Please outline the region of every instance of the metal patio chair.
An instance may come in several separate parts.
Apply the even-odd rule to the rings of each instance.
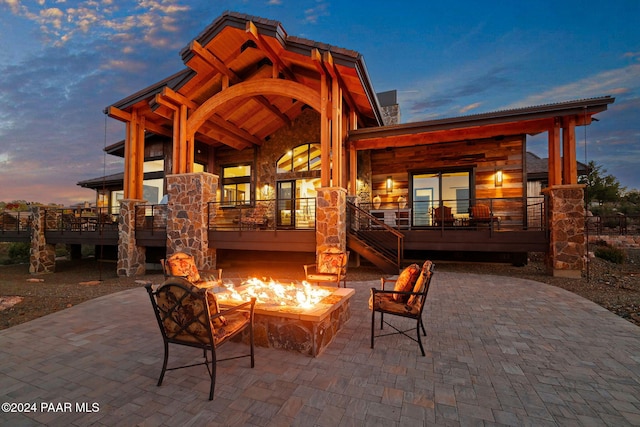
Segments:
[[[381,278],[381,289],[371,288],[371,295],[369,303],[372,314],[371,323],[371,348],[374,349],[374,338],[401,334],[418,343],[423,357],[425,353],[421,339],[421,330],[426,337],[426,331],[422,319],[422,315],[434,270],[434,264],[427,259],[421,269],[416,265],[407,267],[396,280]],[[415,331],[416,337],[408,335],[414,328],[402,329],[384,320],[384,314],[412,319],[416,321]],[[380,330],[385,324],[391,327],[395,332],[375,335],[375,318],[376,312],[380,313]],[[390,282],[395,282],[394,290],[385,290],[385,285]],[[418,268],[420,272],[416,279],[410,278],[414,274],[410,269]]]
[[[220,309],[214,294],[206,289],[196,287],[185,279],[172,276],[154,290],[152,283],[146,286],[164,342],[164,358],[163,365],[157,385],[161,386],[166,371],[201,365],[205,365],[211,378],[209,400],[213,400],[216,376],[216,362],[246,357],[250,357],[250,366],[254,368],[254,335],[253,328],[255,299],[229,308]],[[204,362],[177,366],[168,368],[169,348],[170,344],[192,347],[203,350]],[[218,348],[247,329],[250,353],[218,359]]]

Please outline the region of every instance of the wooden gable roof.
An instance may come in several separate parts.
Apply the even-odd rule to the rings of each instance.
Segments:
[[[162,135],[172,136],[174,111],[177,104],[195,110],[210,98],[236,83],[254,81],[267,86],[281,80],[287,80],[301,84],[320,94],[322,74],[327,73],[340,82],[345,102],[356,113],[360,127],[380,126],[382,119],[376,95],[371,85],[362,56],[357,52],[288,35],[279,22],[232,12],[227,12],[214,21],[180,52],[183,61],[187,68],[108,107],[107,112],[113,117],[126,121],[121,112],[129,113],[135,108],[138,114],[143,116],[146,130]],[[305,108],[305,103],[287,96],[270,94],[266,90],[264,94],[235,98],[226,102],[207,117],[195,135],[196,140],[214,146],[226,145],[239,149],[260,145],[279,128],[289,125]]]

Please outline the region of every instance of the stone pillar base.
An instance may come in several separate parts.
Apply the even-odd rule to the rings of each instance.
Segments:
[[[55,228],[56,219],[54,213],[47,213],[51,218],[46,218],[46,208],[39,206],[31,208],[32,222],[32,233],[30,247],[30,261],[29,272],[32,274],[55,273],[55,245],[46,243],[45,234],[45,221],[51,221],[51,228]]]
[[[208,173],[188,173],[167,176],[167,191],[169,196],[167,210],[167,257],[177,252],[184,252],[193,256],[198,270],[216,269],[216,251],[209,248],[208,227],[208,201],[215,201],[218,182],[218,176]]]
[[[326,187],[317,189],[316,218],[316,253],[322,252],[329,248],[336,248],[342,251],[346,251],[346,189],[339,187]]]
[[[136,206],[147,202],[143,200],[130,200],[122,200],[120,204],[118,253],[117,270],[118,276],[122,276],[131,277],[145,274],[146,251],[146,247],[137,246],[135,235],[136,211]],[[145,215],[143,211],[141,215]]]
[[[584,220],[585,216],[584,203],[584,185],[562,185],[548,188],[543,190],[549,197],[549,228],[550,232],[549,249],[546,259],[547,272],[555,277],[574,278],[580,278],[585,267],[586,245],[584,230]]]

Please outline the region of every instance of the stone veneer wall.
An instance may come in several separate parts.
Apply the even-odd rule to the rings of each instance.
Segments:
[[[580,278],[585,267],[586,243],[584,228],[585,223],[584,194],[583,185],[565,185],[548,188],[543,191],[549,195],[549,214],[550,246],[547,255],[547,268],[550,274],[559,277]]]
[[[31,208],[32,222],[32,229],[30,253],[30,263],[29,272],[32,274],[53,273],[55,270],[55,245],[46,243],[45,234],[45,221],[52,221],[51,228],[56,228],[56,220],[55,211],[49,211],[48,217],[46,207],[37,206]]]
[[[216,200],[216,193],[218,185],[218,176],[208,173],[188,173],[167,176],[167,191],[169,195],[167,214],[167,257],[177,252],[184,252],[192,255],[199,270],[216,268],[216,255],[215,250],[209,248],[208,229],[208,202]],[[211,213],[215,215],[215,209]]]
[[[325,187],[318,189],[317,197],[316,218],[316,253],[322,252],[329,248],[337,248],[342,251],[346,251],[346,189],[339,187]]]
[[[117,272],[118,276],[125,276],[129,277],[145,274],[146,248],[137,245],[135,235],[136,213],[136,206],[147,203],[145,200],[126,199],[120,201],[119,230]],[[143,210],[138,214],[144,216]],[[139,220],[144,222],[144,217]]]

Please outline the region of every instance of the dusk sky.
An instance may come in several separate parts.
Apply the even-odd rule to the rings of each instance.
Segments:
[[[630,190],[640,188],[640,0],[582,1],[396,1],[293,0],[229,1],[203,0],[98,0],[76,1],[54,0],[0,0],[0,201],[26,200],[31,202],[72,204],[96,199],[93,191],[76,186],[78,181],[123,171],[123,159],[103,155],[103,148],[124,138],[124,124],[104,116],[103,108],[184,68],[178,52],[224,11],[231,10],[275,20],[290,34],[361,52],[376,92],[396,89],[403,122],[427,120],[610,95],[617,99],[591,126],[576,128],[579,161],[596,161]],[[528,150],[547,158],[547,134],[529,139]]]

